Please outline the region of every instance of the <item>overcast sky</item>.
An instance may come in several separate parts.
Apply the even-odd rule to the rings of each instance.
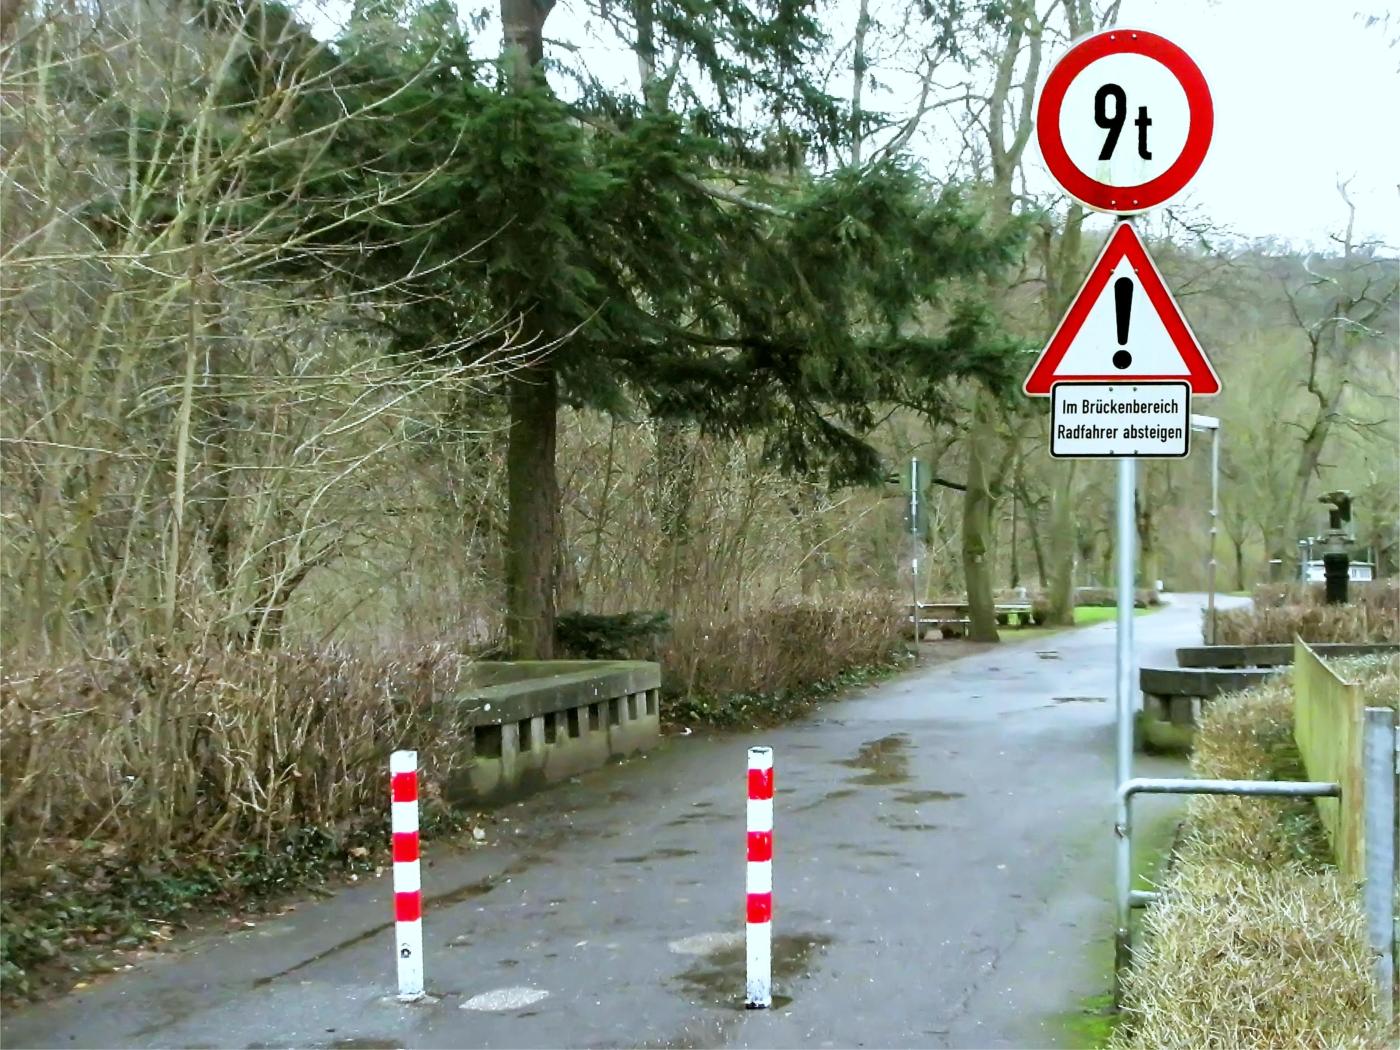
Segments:
[[[1124,0],[1121,24],[1139,24],[1178,43],[1197,61],[1211,86],[1216,116],[1215,138],[1201,171],[1182,197],[1249,237],[1277,235],[1297,241],[1324,242],[1328,231],[1343,227],[1347,211],[1335,188],[1338,180],[1350,178],[1359,228],[1400,247],[1400,47],[1390,43],[1400,32],[1400,7],[1386,28],[1367,28],[1354,12],[1385,14],[1386,5],[1359,0]]]
[[[1200,173],[1172,204],[1248,238],[1276,237],[1300,245],[1327,247],[1329,234],[1343,229],[1347,212],[1335,186],[1347,178],[1357,210],[1358,233],[1400,248],[1400,43],[1400,8],[1372,0],[1123,0],[1118,24],[1147,29],[1167,37],[1185,49],[1201,67],[1212,90],[1216,119],[1214,141]],[[631,53],[589,40],[583,17],[587,0],[561,0],[547,27],[547,36],[584,45],[577,54],[604,81],[635,81],[637,68]],[[933,173],[943,174],[956,151],[954,126],[948,119],[932,121],[914,145]],[[882,71],[894,93],[872,99],[872,106],[896,109],[915,81]],[[1051,187],[1033,142],[1026,161],[1033,191]],[[837,21],[855,22],[856,0],[836,0]],[[499,27],[492,23],[477,40],[485,53],[497,46]],[[462,11],[496,10],[496,0],[457,0]],[[1385,16],[1393,10],[1387,26],[1367,27],[1361,13]],[[849,82],[849,59],[831,89],[844,94]],[[902,10],[902,0],[872,0],[886,13]],[[836,41],[849,40],[849,25],[829,27]],[[347,0],[319,0],[331,11],[345,12]],[[331,19],[311,16],[319,35],[327,31]],[[1064,48],[1057,44],[1047,57],[1052,62]],[[304,0],[304,13],[318,0]]]

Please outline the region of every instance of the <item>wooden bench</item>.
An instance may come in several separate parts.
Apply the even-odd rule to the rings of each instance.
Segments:
[[[1033,617],[1033,609],[1031,603],[997,603],[995,607],[998,624],[1004,626],[1025,627],[1031,625]]]
[[[917,609],[919,627],[917,632],[921,639],[924,629],[938,629],[944,638],[963,637],[967,634],[970,624],[969,608],[966,602],[958,601],[918,602]],[[1033,614],[1031,603],[1008,602],[995,604],[997,624],[1004,626],[1025,627],[1032,623]],[[911,603],[906,606],[911,622],[915,614],[915,605]]]

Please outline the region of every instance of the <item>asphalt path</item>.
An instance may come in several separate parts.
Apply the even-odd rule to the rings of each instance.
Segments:
[[[1106,624],[1006,644],[917,670],[821,709],[808,720],[762,734],[673,736],[646,757],[597,771],[504,810],[487,847],[457,850],[425,844],[425,955],[430,1001],[410,1006],[395,1002],[389,876],[369,880],[239,931],[183,938],[164,952],[56,1001],[6,1013],[0,1032],[5,1046],[282,1047],[1050,1047],[1066,1043],[1061,1015],[1108,986],[1111,936],[1114,626]],[[758,742],[775,748],[775,1009],[743,1010],[744,751]],[[1176,595],[1167,609],[1136,619],[1139,663],[1174,665],[1173,647],[1200,643],[1200,596]]]

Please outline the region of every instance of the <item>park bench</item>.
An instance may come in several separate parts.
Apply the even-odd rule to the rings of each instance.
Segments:
[[[918,634],[921,639],[924,631],[935,629],[945,638],[965,636],[970,626],[969,608],[965,601],[950,600],[935,602],[918,602]],[[1003,626],[1023,627],[1031,625],[1033,616],[1031,602],[1006,602],[995,604],[997,623]],[[912,621],[915,614],[915,607],[912,603],[905,607]]]

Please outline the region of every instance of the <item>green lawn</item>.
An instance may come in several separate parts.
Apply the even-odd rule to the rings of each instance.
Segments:
[[[1116,607],[1106,606],[1081,606],[1075,608],[1075,626],[1085,625],[1112,621],[1116,619],[1117,611]],[[1135,615],[1143,615],[1151,612],[1160,607],[1134,608]]]
[[[1013,642],[1036,639],[1070,629],[1065,627],[1051,626],[1034,626],[1022,628],[1002,626],[998,629],[1003,642]],[[1116,607],[1095,607],[1081,606],[1075,608],[1075,627],[1113,622],[1116,618]],[[1136,608],[1134,614],[1139,616],[1154,612],[1162,606],[1148,608]]]

